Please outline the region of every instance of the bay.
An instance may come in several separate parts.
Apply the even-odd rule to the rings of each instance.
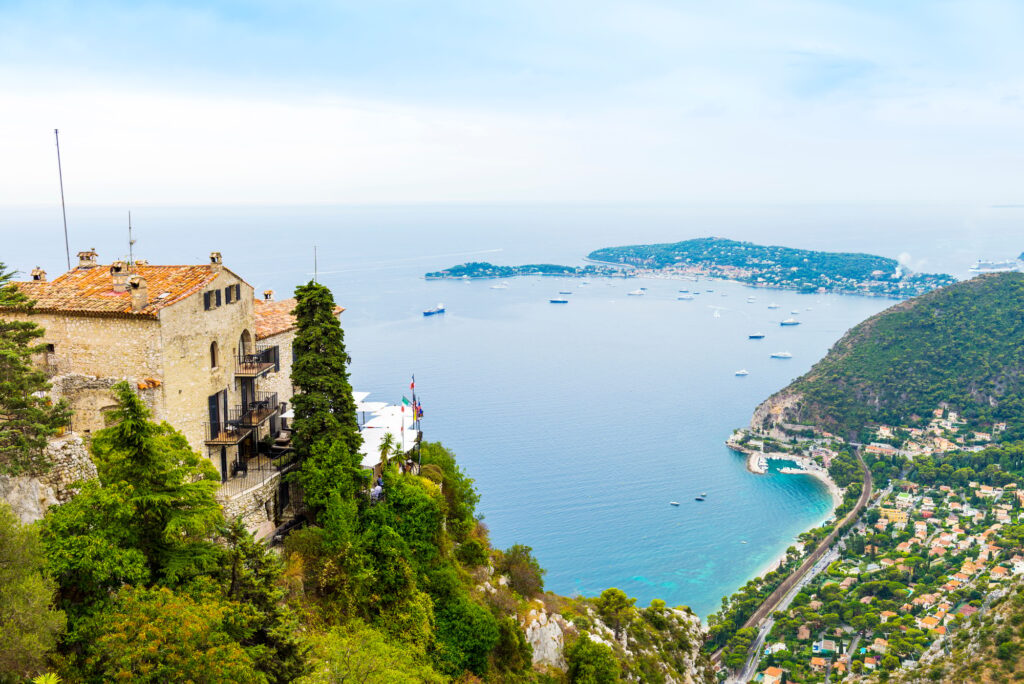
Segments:
[[[964,274],[974,259],[1016,256],[1021,212],[988,208],[921,206],[602,207],[493,206],[309,207],[133,207],[137,255],[156,263],[203,263],[213,249],[259,292],[269,287],[283,297],[313,274],[329,286],[342,306],[354,386],[392,403],[408,392],[408,377],[414,372],[425,410],[425,437],[452,447],[481,492],[480,506],[495,545],[529,544],[547,571],[546,584],[553,592],[592,594],[616,585],[645,604],[654,598],[691,606],[702,616],[781,553],[798,533],[827,517],[831,502],[823,486],[805,475],[752,475],[723,442],[733,428],[746,424],[756,404],[811,367],[850,326],[893,303],[888,300],[835,295],[811,296],[702,281],[694,301],[677,301],[678,290],[698,287],[682,280],[612,280],[512,279],[507,289],[490,289],[493,282],[423,281],[421,274],[465,261],[580,263],[583,255],[597,247],[714,235],[804,248],[870,252],[903,259],[918,269]],[[4,262],[24,272],[40,264],[53,275],[65,269],[58,207],[0,211],[0,232],[5,238]],[[96,246],[104,263],[127,253],[126,212],[118,207],[70,207],[72,251]],[[446,315],[424,318],[421,311],[442,301],[449,307]],[[780,329],[778,322],[796,309],[801,326]],[[567,306],[547,303],[561,289],[573,292]],[[790,351],[791,360],[769,359],[774,351]],[[626,295],[640,285],[649,289],[643,298]],[[766,332],[764,341],[746,338],[755,331]]]

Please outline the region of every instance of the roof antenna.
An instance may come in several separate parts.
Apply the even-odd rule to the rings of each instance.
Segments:
[[[134,268],[133,249],[133,245],[135,244],[135,240],[132,237],[131,212],[129,209],[128,213],[128,217],[129,257],[129,266]]]
[[[69,272],[71,270],[70,253],[67,228],[65,203],[63,187],[61,164],[59,145],[59,133],[58,129],[54,129],[57,150],[58,172],[59,176],[62,210],[64,233],[66,250],[67,266]]]

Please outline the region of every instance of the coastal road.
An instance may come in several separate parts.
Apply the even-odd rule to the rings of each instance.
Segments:
[[[863,483],[861,494],[855,506],[826,538],[818,545],[798,568],[778,586],[743,624],[741,628],[757,626],[775,611],[788,604],[787,597],[792,601],[792,596],[814,576],[838,557],[838,551],[832,548],[842,528],[858,518],[866,506],[872,492],[872,476],[858,449],[855,453],[862,471]],[[751,667],[751,659],[755,668],[759,658],[760,650],[752,650],[747,662],[743,668],[744,672]],[[712,654],[711,661],[720,668],[724,648],[720,648]],[[824,557],[829,553],[830,561]]]

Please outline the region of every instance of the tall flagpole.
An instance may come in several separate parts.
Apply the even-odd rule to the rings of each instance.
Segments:
[[[54,129],[57,151],[58,170],[59,178],[62,207],[63,224],[66,250],[67,268],[69,272],[71,270],[70,253],[67,227],[65,203],[62,176],[59,142],[59,133],[58,129]]]

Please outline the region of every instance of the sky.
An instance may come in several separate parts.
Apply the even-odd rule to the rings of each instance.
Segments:
[[[695,2],[576,0],[542,1],[267,0],[195,2],[0,1],[0,206],[51,204],[58,195],[53,129],[60,128],[65,191],[79,205],[526,203],[958,202],[983,206],[1024,202],[1024,2],[916,0]]]

